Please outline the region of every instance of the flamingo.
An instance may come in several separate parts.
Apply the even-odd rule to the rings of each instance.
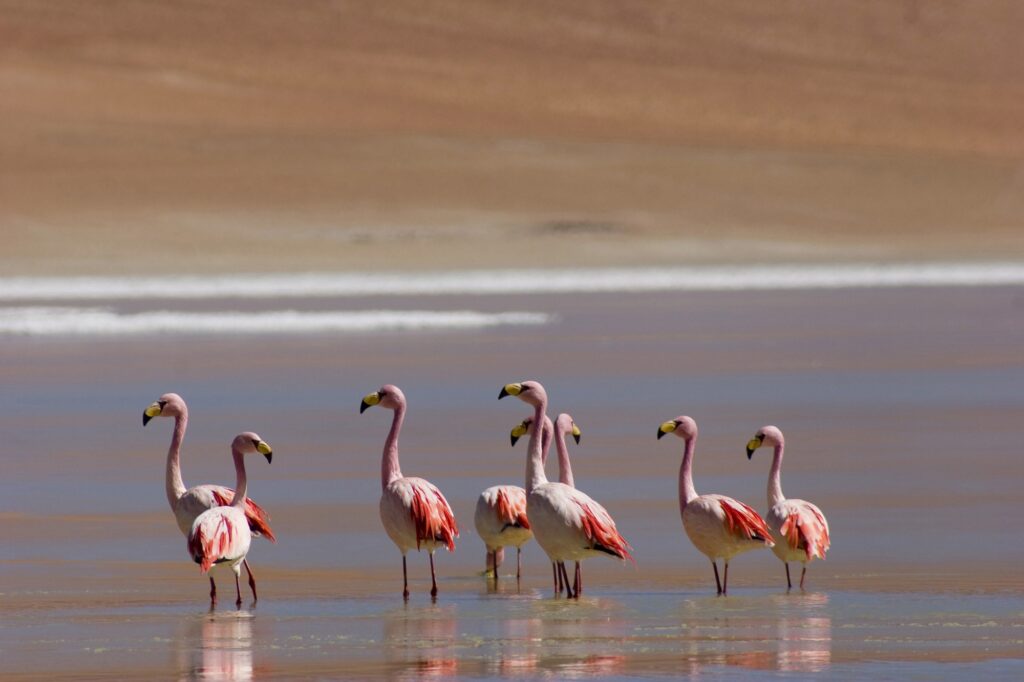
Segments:
[[[259,436],[251,431],[237,435],[230,446],[236,470],[236,491],[230,504],[216,506],[199,514],[193,522],[188,535],[187,548],[194,562],[200,565],[201,572],[206,575],[213,566],[225,566],[231,569],[235,576],[237,600],[235,605],[240,606],[242,602],[239,583],[239,564],[244,562],[251,543],[251,535],[246,509],[247,478],[243,459],[244,455],[256,453],[264,455],[269,464],[272,460],[272,448]],[[210,590],[211,605],[217,602],[215,581],[210,575]]]
[[[154,417],[173,417],[175,422],[171,443],[167,454],[165,484],[167,498],[179,529],[187,537],[196,518],[205,511],[216,507],[231,505],[235,493],[233,489],[224,486],[205,484],[186,489],[182,479],[180,465],[180,449],[188,423],[188,410],[185,402],[177,393],[166,393],[145,409],[142,421],[145,427]],[[247,498],[244,510],[252,535],[265,537],[272,543],[276,542],[276,538],[269,524],[269,515],[251,499]],[[242,560],[248,575],[248,581],[254,600],[258,600],[255,579],[247,560]]]
[[[382,461],[382,494],[380,502],[380,516],[387,534],[402,553],[403,573],[403,598],[408,599],[409,595],[407,574],[406,553],[413,548],[425,548],[429,553],[432,583],[431,596],[436,598],[438,592],[433,554],[438,547],[443,546],[449,551],[455,551],[454,539],[459,535],[457,524],[451,508],[439,489],[427,480],[416,477],[403,477],[399,467],[398,438],[406,410],[406,399],[399,387],[388,384],[362,398],[360,413],[372,406],[377,405],[394,411],[392,425],[384,446]]]
[[[557,436],[556,447],[558,452],[559,474],[559,482],[574,488],[574,479],[565,438],[571,434],[578,445],[580,441],[581,432],[571,416],[565,412],[558,416],[554,425],[546,417],[545,431],[542,437],[542,463],[545,463],[550,445],[552,429]],[[512,445],[514,446],[519,437],[528,433],[532,422],[532,418],[527,418],[512,431]],[[561,576],[560,569],[555,565],[555,576],[561,593]],[[581,566],[578,560],[575,564],[575,574],[582,580]],[[578,590],[579,584],[574,584],[574,590]]]
[[[787,589],[792,589],[789,566],[789,561],[799,561],[803,564],[799,586],[803,590],[807,563],[816,558],[825,559],[825,555],[830,546],[829,528],[825,516],[816,505],[801,499],[788,499],[783,495],[780,478],[785,440],[781,430],[774,426],[768,425],[761,428],[748,443],[746,448],[748,459],[752,459],[754,451],[763,445],[774,446],[774,455],[768,479],[767,490],[768,511],[766,521],[775,542],[773,552],[786,566]]]
[[[714,570],[718,595],[727,594],[728,569],[730,559],[738,554],[765,546],[770,547],[774,544],[764,520],[753,508],[730,497],[714,494],[698,496],[694,488],[692,477],[692,462],[698,431],[695,421],[687,416],[680,416],[673,420],[662,423],[658,431],[658,439],[671,432],[685,440],[685,448],[679,475],[679,498],[682,521],[687,535],[696,548],[711,560]],[[724,559],[724,580],[720,581],[717,563],[718,558]]]
[[[530,435],[526,472],[527,510],[536,539],[552,562],[579,561],[587,557],[607,554],[622,559],[632,559],[629,545],[618,531],[612,518],[601,505],[579,490],[560,482],[548,482],[543,467],[540,429],[534,428]],[[504,385],[498,399],[511,395],[533,406],[535,410],[533,424],[544,423],[547,401],[546,391],[538,381],[527,381]],[[572,597],[579,598],[582,588],[580,575],[577,571]],[[563,563],[560,572],[568,591],[569,581]]]
[[[496,583],[498,579],[498,569],[504,557],[504,546],[514,546],[517,550],[517,584],[521,577],[521,546],[530,540],[533,535],[526,512],[526,493],[523,488],[511,485],[500,485],[491,487],[482,492],[477,501],[474,517],[474,524],[487,549],[486,567],[488,572],[493,571]],[[514,428],[511,435],[512,446],[528,430],[528,423],[524,421]],[[545,453],[550,445],[552,426],[548,419],[542,437],[544,443],[542,447]]]

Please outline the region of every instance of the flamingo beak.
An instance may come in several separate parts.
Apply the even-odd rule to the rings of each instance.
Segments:
[[[510,435],[511,445],[514,446],[520,438],[528,433],[528,424],[524,421],[519,424],[512,430]]]
[[[268,463],[272,463],[272,457],[273,453],[271,447],[265,441],[261,441],[257,443],[257,450],[259,453],[264,455],[268,462]]]
[[[499,400],[507,396],[518,396],[522,390],[522,385],[518,383],[511,384],[508,384],[503,387],[498,397]]]
[[[380,397],[379,392],[375,392],[369,394],[363,398],[360,408],[360,415],[367,409],[372,406],[378,405],[380,402]]]
[[[754,452],[756,450],[763,444],[764,436],[752,438],[747,444],[746,449],[748,460],[751,460]]]
[[[581,432],[574,422],[572,430],[572,435],[577,445],[580,443],[581,437]]]
[[[658,429],[657,438],[660,439],[666,434],[674,432],[677,427],[676,421],[668,421],[661,424]]]
[[[146,426],[153,417],[160,416],[162,411],[162,408],[158,402],[156,402],[147,407],[144,412],[142,420],[143,426]]]

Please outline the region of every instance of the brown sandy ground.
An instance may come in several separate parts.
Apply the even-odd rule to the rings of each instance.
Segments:
[[[421,2],[199,2],[0,0],[0,272],[4,275],[338,269],[664,264],[713,261],[1021,258],[1024,254],[1024,71],[1024,8],[1018,2],[780,2],[638,2],[507,3],[448,0]]]

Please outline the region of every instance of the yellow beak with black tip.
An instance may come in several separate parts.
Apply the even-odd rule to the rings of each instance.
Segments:
[[[521,422],[513,428],[510,435],[511,445],[514,446],[519,439],[528,433],[528,426],[526,421]]]
[[[374,392],[365,396],[361,402],[360,413],[361,415],[367,409],[372,406],[378,405],[380,402],[380,396],[379,392]]]
[[[756,450],[763,444],[764,436],[762,436],[753,438],[747,443],[746,448],[746,452],[749,460],[752,459],[753,452]]]
[[[269,464],[272,462],[272,457],[273,453],[270,445],[264,441],[260,441],[256,444],[256,448],[259,453],[264,455]]]
[[[578,426],[573,422],[572,429],[572,435],[577,445],[580,443],[581,437],[581,432]]]
[[[499,400],[507,396],[518,396],[522,391],[522,385],[519,383],[515,383],[511,384],[508,384],[503,387],[498,397]]]
[[[666,434],[674,432],[678,425],[677,425],[675,421],[668,421],[661,424],[658,429],[657,438],[660,439]]]
[[[142,420],[143,426],[147,425],[150,420],[155,417],[160,416],[162,412],[162,408],[159,402],[153,402],[144,412]]]

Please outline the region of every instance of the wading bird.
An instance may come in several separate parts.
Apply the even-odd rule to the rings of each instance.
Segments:
[[[769,425],[761,428],[747,444],[746,449],[748,460],[752,458],[754,451],[763,445],[774,446],[774,454],[768,479],[767,490],[768,512],[765,519],[775,542],[772,551],[785,565],[788,590],[792,588],[788,561],[800,561],[803,565],[799,585],[803,590],[807,563],[816,558],[824,559],[830,545],[829,528],[825,516],[816,505],[801,499],[786,499],[781,489],[781,468],[785,441],[781,430],[774,426]]]
[[[692,476],[692,463],[698,431],[695,421],[686,415],[659,425],[658,439],[671,432],[684,440],[685,448],[679,475],[679,503],[684,528],[693,545],[711,560],[714,570],[718,595],[727,594],[729,559],[740,553],[767,546],[771,547],[773,543],[764,520],[753,508],[730,497],[714,494],[698,495],[694,488]],[[720,581],[717,563],[718,558],[724,559],[724,579]]]

